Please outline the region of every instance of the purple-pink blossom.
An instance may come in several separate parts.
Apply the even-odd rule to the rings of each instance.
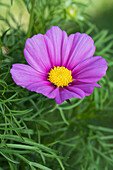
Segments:
[[[85,96],[89,96],[93,91],[95,87],[99,87],[101,86],[95,82],[99,81],[106,73],[107,67],[107,62],[101,56],[97,56],[93,57],[95,50],[94,42],[91,37],[84,33],[78,33],[72,34],[68,37],[66,32],[61,30],[58,26],[52,26],[46,33],[45,35],[39,34],[35,35],[31,38],[27,38],[24,51],[25,58],[29,65],[21,64],[14,64],[10,71],[12,75],[12,77],[16,84],[26,88],[26,89],[37,92],[37,93],[41,93],[49,98],[55,98],[56,104],[60,104],[67,99],[71,99],[73,97],[82,99]]]

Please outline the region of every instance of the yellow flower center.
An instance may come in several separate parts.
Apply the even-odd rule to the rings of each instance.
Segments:
[[[47,74],[49,75],[48,78],[49,81],[58,87],[69,86],[67,85],[73,81],[71,74],[71,71],[66,68],[62,66],[61,67],[57,66],[56,68],[54,65],[54,68],[50,70],[51,71]]]

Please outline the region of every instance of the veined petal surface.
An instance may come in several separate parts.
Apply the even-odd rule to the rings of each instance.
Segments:
[[[101,56],[97,56],[95,57],[91,57],[83,61],[76,66],[72,71],[72,75],[75,80],[78,80],[84,82],[90,83],[94,83],[100,80],[106,73],[107,67],[107,63],[104,58],[101,58]]]

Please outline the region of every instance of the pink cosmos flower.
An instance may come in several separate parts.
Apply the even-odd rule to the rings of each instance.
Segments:
[[[11,71],[12,77],[16,84],[38,93],[41,93],[49,98],[55,98],[56,103],[60,104],[66,100],[66,99],[70,99],[74,97],[82,99],[85,96],[89,96],[93,91],[95,87],[101,87],[96,82],[102,78],[106,74],[107,66],[107,62],[101,56],[97,56],[93,57],[95,50],[94,42],[91,37],[84,33],[80,33],[72,34],[68,37],[65,31],[63,31],[57,26],[52,26],[46,33],[45,35],[39,34],[35,35],[31,38],[28,38],[25,45],[24,54],[27,61],[29,65],[21,64],[13,64]]]

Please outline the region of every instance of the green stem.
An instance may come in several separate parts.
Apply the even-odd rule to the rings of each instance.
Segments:
[[[1,60],[4,59],[3,53],[2,50],[2,41],[0,36],[0,52],[1,52],[0,56]]]
[[[32,5],[30,13],[30,17],[29,22],[27,34],[27,38],[29,38],[31,34],[31,31],[33,23],[33,15],[34,13],[33,12],[35,4],[35,0],[32,0]]]

